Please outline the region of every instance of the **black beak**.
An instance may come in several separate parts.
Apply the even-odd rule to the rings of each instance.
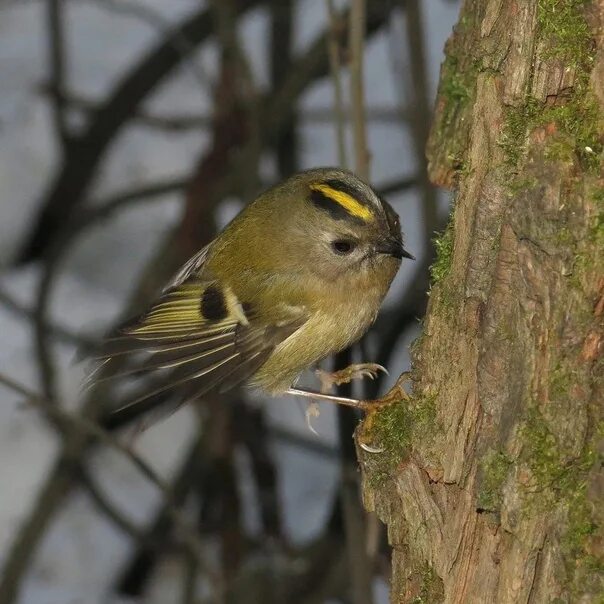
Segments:
[[[404,248],[402,242],[398,239],[392,238],[388,238],[388,239],[379,244],[376,248],[377,253],[389,255],[394,257],[398,259],[406,258],[410,259],[415,260],[415,257],[406,250]]]

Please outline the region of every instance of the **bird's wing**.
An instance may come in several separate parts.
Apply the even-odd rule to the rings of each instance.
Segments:
[[[187,261],[180,269],[164,289],[164,293],[181,284],[194,274],[200,274],[206,261],[212,243],[209,243]]]
[[[198,275],[192,259],[187,273],[183,270],[175,282],[143,316],[123,326],[104,342],[97,357],[108,369],[100,379],[133,378],[144,385],[119,405],[109,422],[113,425],[121,425],[155,408],[176,394],[179,405],[213,390],[227,390],[247,380],[267,359],[276,345],[286,339],[307,320],[303,309],[289,308],[278,313],[275,319],[270,322],[258,318],[252,305],[239,301],[231,289],[218,281]]]

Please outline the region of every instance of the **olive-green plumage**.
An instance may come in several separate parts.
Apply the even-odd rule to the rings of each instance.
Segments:
[[[404,250],[398,218],[390,206],[351,172],[326,167],[303,172],[266,191],[244,209],[218,237],[185,265],[157,302],[142,317],[124,326],[115,336],[107,340],[99,357],[108,362],[126,354],[126,368],[119,375],[137,375],[152,370],[159,380],[123,404],[117,412],[134,416],[159,404],[170,391],[184,401],[215,389],[226,390],[244,381],[276,395],[288,389],[303,370],[356,341],[370,327],[403,257],[412,257]]]

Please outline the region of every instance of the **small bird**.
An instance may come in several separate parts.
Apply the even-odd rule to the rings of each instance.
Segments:
[[[152,373],[152,379],[112,413],[115,422],[121,424],[166,403],[166,394],[175,395],[180,404],[212,391],[223,392],[243,383],[274,395],[287,393],[362,407],[361,401],[294,388],[298,376],[306,369],[357,341],[375,320],[377,313],[403,258],[414,258],[404,247],[399,219],[393,208],[368,185],[351,172],[335,168],[317,168],[297,174],[266,191],[241,211],[212,242],[187,262],[144,315],[125,324],[104,342],[97,357],[105,364],[118,364],[119,372],[108,377],[140,377]],[[354,365],[345,372],[346,379],[372,374],[377,365]]]

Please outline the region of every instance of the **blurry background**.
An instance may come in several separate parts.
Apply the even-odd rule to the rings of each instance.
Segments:
[[[93,440],[85,427],[65,423],[61,411],[77,411],[94,419],[110,405],[111,391],[80,391],[87,364],[77,362],[114,323],[141,310],[175,270],[262,189],[300,169],[343,163],[355,167],[353,126],[367,129],[370,181],[391,202],[401,217],[407,247],[418,260],[404,263],[375,327],[352,356],[388,365],[391,377],[355,388],[357,396],[385,392],[408,365],[408,347],[420,332],[433,254],[431,239],[447,222],[449,199],[426,183],[423,150],[445,42],[459,12],[457,1],[352,0],[366,17],[362,68],[352,66],[365,85],[362,92],[350,77],[355,37],[347,2],[319,0],[2,0],[0,8],[0,375],[31,391],[19,393],[0,385],[0,603],[186,602],[387,602],[389,554],[382,528],[361,509],[352,434],[358,418],[323,404],[312,433],[306,426],[304,405],[294,399],[262,400],[241,392],[225,401],[215,397],[187,407],[143,431],[113,433],[104,444]],[[158,474],[146,475],[128,457],[129,450]],[[34,392],[45,399],[36,406],[25,402]],[[337,121],[344,125],[344,139],[338,146]],[[360,106],[359,90],[364,98],[364,115],[352,116]]]

